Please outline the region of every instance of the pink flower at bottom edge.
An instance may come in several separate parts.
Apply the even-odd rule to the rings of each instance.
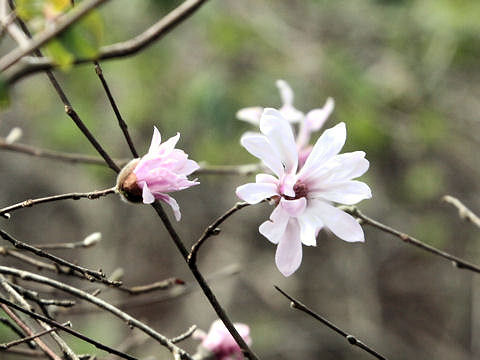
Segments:
[[[161,144],[161,134],[155,126],[150,147],[148,153],[139,159],[134,159],[124,167],[117,177],[117,188],[120,194],[129,201],[136,202],[142,202],[146,204],[152,204],[156,199],[166,203],[172,208],[177,222],[182,218],[178,204],[175,199],[168,195],[169,193],[186,189],[199,183],[196,179],[192,181],[186,177],[199,168],[199,166],[194,160],[188,159],[188,155],[182,150],[175,148],[180,136],[180,133]]]
[[[194,334],[194,338],[202,340],[201,346],[215,355],[215,360],[234,360],[243,358],[243,354],[241,349],[238,345],[221,320],[217,319],[212,324],[207,334],[197,330]],[[250,330],[247,325],[240,323],[234,323],[235,328],[247,344],[251,346]]]

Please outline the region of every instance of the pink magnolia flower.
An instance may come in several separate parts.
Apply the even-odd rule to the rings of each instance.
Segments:
[[[287,82],[283,80],[277,80],[276,85],[279,90],[282,101],[282,107],[278,110],[289,123],[294,124],[298,124],[298,133],[296,137],[296,143],[299,154],[299,167],[301,167],[305,161],[312,148],[309,144],[310,138],[312,133],[318,131],[324,124],[334,109],[334,100],[329,97],[323,107],[309,111],[306,115],[302,112],[296,109],[293,105],[294,95],[293,91]],[[247,107],[239,110],[236,115],[239,120],[245,121],[257,126],[260,124],[260,119],[264,109],[261,107]]]
[[[186,177],[199,168],[199,166],[195,161],[188,159],[188,155],[182,150],[175,148],[180,136],[180,133],[161,144],[161,134],[155,126],[150,147],[148,153],[141,158],[133,160],[124,167],[117,178],[117,189],[121,195],[128,200],[134,202],[142,202],[146,204],[152,203],[157,199],[167,203],[173,210],[176,220],[179,221],[181,217],[179,206],[175,199],[168,195],[168,193],[186,189],[194,185],[200,184],[196,180],[190,181]]]
[[[237,187],[236,195],[250,204],[255,204],[270,198],[276,205],[269,219],[260,226],[259,232],[277,246],[275,258],[277,267],[283,275],[288,276],[297,271],[302,259],[302,244],[315,247],[317,234],[323,227],[327,228],[340,238],[348,242],[364,242],[364,236],[362,228],[354,218],[333,205],[334,202],[349,205],[355,204],[364,199],[371,198],[371,190],[365,183],[353,180],[366,172],[370,164],[365,158],[365,153],[361,151],[339,154],[346,140],[346,128],[344,123],[340,123],[334,127],[325,131],[316,142],[302,167],[298,171],[298,151],[290,125],[280,112],[274,109],[265,109],[260,120],[260,129],[262,134],[244,135],[241,140],[242,145],[253,155],[260,159],[276,176],[265,174],[257,174],[255,183],[250,183]]]
[[[213,359],[218,360],[239,360],[243,359],[243,355],[241,349],[222,322],[220,319],[213,322],[207,334],[200,330],[196,330],[193,335],[193,337],[202,341],[200,346],[210,354],[214,355]],[[239,323],[234,323],[235,328],[243,339],[249,345],[251,344],[250,331],[249,327],[247,325]]]

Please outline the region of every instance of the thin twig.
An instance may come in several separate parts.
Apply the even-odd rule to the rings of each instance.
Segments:
[[[252,360],[258,360],[258,358],[241,336],[235,328],[232,322],[218,301],[215,295],[211,289],[195,263],[188,260],[189,256],[189,252],[183,243],[177,232],[176,232],[161,205],[157,200],[152,205],[160,218],[177,248],[183,257],[193,275],[218,316],[222,321],[230,333],[242,350],[242,351],[246,357]]]
[[[37,350],[12,348],[7,350],[8,354],[11,355],[19,355],[30,358],[43,358],[47,356],[42,352]]]
[[[130,135],[128,131],[128,127],[126,123],[122,117],[117,105],[115,101],[108,85],[103,74],[102,69],[97,61],[94,61],[96,74],[97,74],[100,80],[105,91],[109,101],[115,114],[119,125],[122,131],[127,142],[131,152],[134,158],[138,158],[139,156],[136,150]]]
[[[78,21],[92,10],[109,0],[88,0],[83,2],[78,6],[77,6],[57,21],[55,26],[46,28],[45,30],[34,37],[32,39],[26,46],[16,48],[0,59],[0,72],[2,72],[15,63],[20,59],[36,50],[53,38],[59,35],[68,29],[72,25]]]
[[[132,360],[137,360],[136,358],[124,353],[118,351],[114,349],[96,341],[80,333],[53,320],[26,309],[11,302],[1,297],[0,298],[0,303],[4,304],[16,310],[28,315],[33,318],[44,322],[48,324],[64,331],[80,339],[93,345],[97,348],[105,351],[109,353],[114,354],[125,359]]]
[[[71,103],[68,99],[65,93],[53,74],[52,70],[44,70],[47,76],[62,102],[66,113],[74,122],[91,144],[102,157],[108,166],[114,171],[118,173],[120,169],[108,154],[98,142],[96,139],[86,126],[74,109]],[[17,20],[22,29],[29,38],[31,38],[31,34],[25,23],[19,18]],[[42,57],[42,53],[39,49],[35,49],[33,54],[37,57]]]
[[[99,281],[108,285],[113,286],[118,286],[122,283],[116,282],[112,282],[106,279],[104,273],[100,271],[94,271],[74,264],[61,258],[25,243],[18,240],[13,237],[4,231],[0,229],[0,236],[5,240],[9,241],[15,248],[29,251],[40,257],[46,258],[50,260],[59,265],[67,267],[73,271],[76,271],[81,274],[87,279],[91,281]]]
[[[377,358],[377,359],[386,360],[386,358],[373,349],[362,342],[352,335],[343,330],[339,327],[310,309],[305,305],[292,297],[282,290],[276,286],[274,286],[276,290],[280,292],[284,296],[291,301],[291,307],[299,310],[309,315],[319,321],[326,326],[342,336],[347,340],[350,345],[356,346],[367,352]]]
[[[0,306],[5,313],[20,327],[21,327],[24,332],[30,336],[34,334],[32,330],[5,304],[0,304]],[[33,340],[39,347],[50,359],[55,360],[63,360],[58,356],[40,339],[37,338]],[[2,299],[0,296],[0,301]],[[11,303],[14,305],[16,304]]]
[[[81,154],[61,152],[32,146],[20,143],[7,143],[4,138],[0,138],[0,150],[3,150],[21,153],[33,156],[47,158],[76,164],[79,163],[106,166],[105,160],[100,157]],[[130,160],[126,159],[112,159],[121,166],[125,165]]]
[[[78,200],[84,198],[91,200],[97,199],[104,196],[115,193],[116,191],[114,187],[108,189],[90,192],[82,193],[77,192],[57,195],[46,197],[34,199],[29,199],[13,205],[0,209],[0,216],[5,217],[5,214],[9,214],[16,210],[28,207],[31,207],[38,204],[70,199],[73,200]]]
[[[397,237],[407,244],[410,244],[435,255],[439,256],[452,262],[455,267],[472,271],[476,273],[480,273],[480,267],[460,258],[438,249],[423,242],[409,235],[399,231],[370,218],[364,214],[355,206],[342,206],[341,209],[359,219],[364,223],[372,226],[380,230],[393,235]]]
[[[34,311],[33,307],[12,287],[7,281],[3,275],[0,275],[0,285],[20,306],[29,310],[30,311]],[[77,356],[64,340],[58,335],[56,331],[54,331],[49,334],[64,354],[64,358],[68,360],[79,360],[78,356]],[[50,327],[47,323],[37,320],[38,323],[45,329],[50,329]],[[29,332],[28,335],[33,335],[33,332]],[[42,310],[47,310],[42,308]]]
[[[1,323],[7,327],[17,335],[21,338],[25,338],[25,335],[10,319],[6,318],[2,318],[4,317],[0,318],[0,323]],[[32,349],[36,349],[36,344],[33,342],[31,341],[26,344]]]
[[[152,292],[158,290],[166,290],[170,289],[174,286],[179,285],[183,285],[186,283],[182,280],[177,278],[171,278],[155,282],[147,285],[143,285],[130,287],[126,287],[122,286],[117,288],[119,290],[124,291],[132,295],[137,295]]]
[[[177,343],[182,341],[190,337],[194,333],[197,328],[197,326],[196,325],[192,325],[187,331],[180,335],[171,339],[172,343]]]
[[[139,35],[129,40],[101,47],[95,57],[91,58],[80,58],[74,60],[74,64],[87,63],[87,62],[118,58],[134,55],[161,38],[172,30],[190,16],[204,4],[207,0],[187,0],[173,10]],[[49,70],[57,66],[54,62],[46,58],[25,60],[25,64],[20,64],[19,68],[15,69],[6,76],[7,83],[11,84],[25,76],[33,73],[45,70]]]
[[[480,218],[468,208],[458,199],[450,195],[445,195],[442,199],[443,201],[448,203],[452,205],[457,208],[459,215],[460,218],[464,220],[468,221],[472,223],[479,228],[480,228]]]
[[[16,340],[4,344],[0,344],[0,351],[4,351],[10,348],[29,341],[42,336],[50,333],[57,330],[57,328],[52,328],[40,332],[35,334],[31,336]],[[61,325],[66,326],[70,326],[71,328],[71,323],[69,322],[65,322],[65,323]]]
[[[181,354],[183,359],[193,360],[191,356],[183,350],[174,345],[170,340],[145,324],[103,300],[81,290],[61,282],[42,276],[33,273],[4,266],[0,266],[0,273],[15,276],[27,281],[32,281],[44,284],[71,294],[79,298],[87,301],[111,313],[126,322],[130,326],[138,328],[157,341],[171,351],[177,351]]]
[[[207,239],[212,236],[218,235],[221,230],[217,227],[221,224],[232,215],[239,210],[251,204],[244,202],[238,202],[230,209],[225,213],[215,220],[211,225],[207,227],[202,235],[192,247],[187,259],[188,263],[196,263],[197,255],[200,248]]]
[[[17,284],[10,283],[11,286],[24,297],[27,299],[34,301],[38,304],[44,306],[49,306],[51,305],[65,307],[71,307],[75,305],[75,300],[55,299],[45,299],[41,298],[38,292],[28,289],[22,287]]]

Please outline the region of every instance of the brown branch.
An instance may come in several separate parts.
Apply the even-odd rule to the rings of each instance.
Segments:
[[[105,301],[79,289],[58,281],[26,271],[4,266],[0,266],[0,273],[13,276],[18,277],[26,281],[31,281],[47,285],[60,290],[71,294],[79,298],[87,301],[111,313],[126,322],[129,326],[138,328],[139,329],[160,343],[172,352],[177,352],[180,356],[181,359],[193,360],[189,354],[175,345],[167,338],[145,324]]]
[[[0,72],[2,72],[15,63],[23,57],[35,51],[50,40],[59,35],[69,28],[72,25],[86,15],[92,10],[109,0],[88,0],[83,2],[78,6],[77,6],[64,16],[60,18],[54,27],[48,28],[31,39],[27,46],[18,47],[0,59]]]
[[[367,352],[372,355],[376,358],[382,360],[386,360],[386,358],[359,340],[354,336],[350,334],[343,330],[339,327],[310,309],[305,305],[299,301],[295,299],[282,290],[276,286],[274,286],[276,290],[280,292],[284,296],[291,301],[291,307],[299,310],[309,315],[317,320],[326,326],[342,336],[347,340],[350,345],[356,346]]]
[[[197,326],[196,325],[192,325],[186,332],[176,337],[171,339],[172,343],[177,343],[182,341],[188,338],[193,335],[193,334],[197,328]]]
[[[384,232],[388,233],[397,237],[405,243],[413,245],[430,253],[451,261],[455,267],[472,271],[476,273],[480,273],[480,267],[465,260],[445,252],[423,242],[407,234],[401,232],[366,216],[356,206],[343,206],[340,208],[360,220],[364,223],[372,226]]]
[[[167,290],[177,285],[183,285],[186,283],[182,280],[177,278],[171,278],[164,280],[155,282],[147,285],[143,285],[130,287],[125,287],[121,286],[116,289],[124,291],[132,295],[137,295],[152,292],[158,290]]]
[[[252,360],[258,360],[258,358],[241,336],[236,329],[223,308],[219,302],[195,263],[188,260],[190,254],[186,247],[171,223],[161,205],[157,200],[152,205],[160,218],[175,245],[181,254],[202,290],[216,313],[237,343],[246,357]]]
[[[20,327],[21,327],[24,332],[30,336],[34,335],[33,331],[5,304],[0,304],[0,306],[5,313]],[[41,339],[36,338],[33,340],[39,347],[50,359],[55,360],[63,360],[59,356],[54,353]],[[0,296],[0,303],[2,298]],[[16,304],[11,303],[14,305]]]
[[[117,351],[117,350],[107,346],[88,337],[53,320],[26,309],[11,302],[1,297],[0,298],[0,302],[2,307],[6,305],[16,310],[28,315],[33,318],[39,320],[48,324],[64,331],[80,339],[93,345],[97,348],[118,356],[128,360],[137,360],[136,358],[124,353]],[[62,360],[59,357],[58,360]]]
[[[0,216],[9,218],[8,214],[14,211],[39,204],[69,199],[74,200],[78,200],[84,198],[92,200],[111,194],[116,192],[115,188],[110,188],[108,189],[102,190],[84,193],[71,193],[63,194],[40,198],[34,199],[29,199],[13,205],[0,209]]]
[[[104,274],[100,271],[94,271],[74,264],[61,258],[25,243],[18,240],[14,238],[10,235],[4,231],[0,229],[0,235],[3,239],[8,241],[16,248],[21,250],[25,250],[33,253],[38,256],[48,259],[61,266],[68,267],[71,271],[75,271],[81,274],[87,279],[91,281],[99,281],[108,285],[113,286],[118,286],[122,283],[112,282],[106,279]]]
[[[107,166],[106,165],[105,160],[100,157],[81,154],[61,152],[52,150],[44,149],[20,143],[7,143],[4,138],[0,138],[0,150],[3,150],[21,153],[33,156],[47,158],[76,164],[77,163]],[[126,159],[113,159],[121,165],[125,164],[130,160]]]
[[[10,319],[1,317],[3,318],[0,318],[0,323],[1,323],[7,327],[18,336],[21,338],[25,338],[25,335]],[[33,342],[27,342],[27,344],[32,350],[36,349],[36,344]]]
[[[468,208],[458,199],[454,197],[449,195],[445,195],[442,199],[443,201],[448,203],[452,205],[457,208],[459,215],[459,217],[463,220],[469,221],[479,228],[480,228],[480,218]]]
[[[239,210],[251,204],[244,202],[238,202],[230,209],[225,213],[215,220],[211,225],[207,227],[202,235],[192,247],[190,253],[187,258],[188,263],[196,264],[197,255],[200,248],[203,244],[209,237],[217,235],[220,233],[220,229],[217,227],[221,224],[232,215]]]
[[[187,0],[173,10],[139,35],[129,40],[101,47],[97,55],[92,58],[81,58],[74,60],[74,64],[88,63],[92,61],[119,58],[133,55],[139,52],[164,36],[189,17],[204,4],[207,0]],[[43,58],[41,59],[29,59],[26,64],[22,64],[16,69],[6,76],[7,83],[11,84],[25,76],[37,72],[51,69],[57,66],[49,59]]]
[[[35,334],[31,336],[16,340],[7,343],[1,344],[0,345],[0,351],[4,351],[9,349],[10,348],[29,341],[42,336],[50,333],[57,330],[57,328],[51,328],[46,330],[45,330]],[[69,322],[64,322],[66,323],[62,324],[63,326],[67,326],[71,327],[71,323]]]
[[[123,133],[132,154],[134,158],[138,158],[139,156],[136,150],[130,135],[128,131],[128,127],[126,123],[122,117],[108,85],[103,74],[102,69],[97,61],[94,61],[96,74],[97,74],[101,82],[106,94],[109,101],[116,116],[119,126]]]

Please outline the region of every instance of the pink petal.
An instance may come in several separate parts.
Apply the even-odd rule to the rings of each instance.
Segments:
[[[170,196],[166,194],[159,194],[161,195],[157,195],[157,198],[166,203],[172,208],[176,221],[180,221],[181,217],[181,213],[179,207],[179,206],[175,199]]]
[[[329,201],[347,205],[352,205],[357,203],[365,199],[368,199],[372,197],[371,191],[368,185],[362,182],[358,181],[346,181],[346,182],[334,184],[327,187],[323,190],[316,191],[314,190],[308,195],[313,198],[319,197]]]
[[[320,137],[315,144],[308,158],[299,173],[299,177],[306,181],[315,171],[315,169],[322,168],[323,165],[340,151],[346,140],[346,130],[345,123],[341,122],[332,128],[326,130]]]
[[[271,146],[276,152],[280,156],[280,160],[284,167],[286,173],[296,173],[298,162],[298,153],[292,129],[290,125],[281,114],[279,111],[271,108],[266,108],[263,113],[260,122],[260,129],[262,133],[266,135]]]
[[[271,145],[267,139],[264,135],[244,135],[241,139],[241,144],[253,155],[258,158],[279,177],[284,174],[284,169],[279,155],[276,151]]]
[[[172,152],[176,145],[180,137],[180,133],[177,132],[177,134],[166,141],[160,146],[160,150],[165,153],[169,153]]]
[[[270,217],[270,219],[261,224],[258,231],[270,241],[275,244],[277,244],[284,233],[289,219],[289,215],[283,208],[281,205],[277,205]]]
[[[154,132],[152,138],[150,147],[148,153],[151,153],[156,151],[160,145],[161,143],[161,135],[158,129],[154,125]]]
[[[280,204],[287,213],[292,217],[297,217],[301,215],[304,211],[306,207],[307,203],[307,201],[305,197],[303,197],[298,199],[292,200],[288,200],[284,198],[281,198],[280,203]]]
[[[154,202],[155,201],[155,197],[154,196],[148,187],[146,182],[143,182],[141,186],[142,186],[142,193],[143,203],[148,204],[150,204]]]
[[[364,242],[364,235],[363,230],[359,223],[353,217],[339,209],[327,203],[320,200],[311,200],[312,205],[315,209],[315,213],[334,234],[343,240],[350,242]]]
[[[278,194],[277,185],[270,183],[248,183],[241,186],[237,187],[236,191],[236,195],[241,199],[251,204],[256,204],[260,202],[265,199],[269,198]]]
[[[239,110],[236,114],[237,119],[248,122],[254,125],[258,126],[260,122],[260,118],[263,111],[263,107],[251,107],[247,108],[244,108]]]
[[[289,276],[295,272],[301,264],[302,256],[302,244],[299,236],[300,234],[300,230],[296,219],[290,219],[284,233],[277,246],[275,257],[276,264],[280,272],[285,276]]]

